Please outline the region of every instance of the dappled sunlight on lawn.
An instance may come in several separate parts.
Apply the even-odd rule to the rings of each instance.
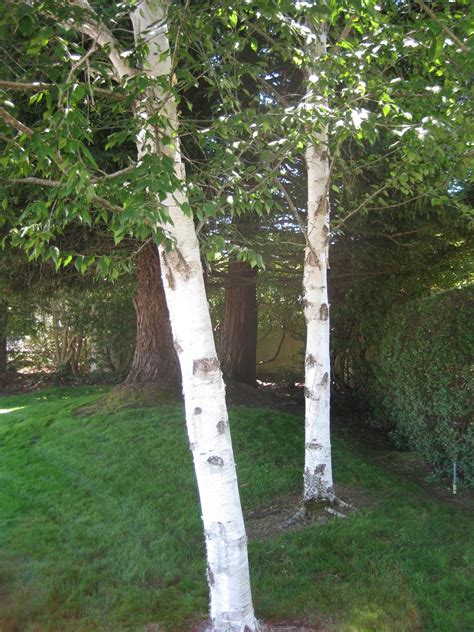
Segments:
[[[25,406],[20,406],[18,407],[8,408],[2,409],[4,408],[0,408],[0,414],[7,414],[15,411],[20,410],[25,408]]]
[[[374,630],[395,632],[396,631],[404,632],[421,629],[421,618],[417,608],[414,604],[406,611],[400,612],[402,616],[402,620],[398,620],[395,615],[390,622],[390,614],[394,615],[394,613],[387,613],[384,609],[379,606],[368,604],[364,607],[353,608],[347,621],[347,629],[351,632],[365,632],[368,630]]]

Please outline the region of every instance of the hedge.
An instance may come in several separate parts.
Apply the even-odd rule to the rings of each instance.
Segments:
[[[389,426],[398,445],[417,451],[440,473],[451,474],[455,460],[462,479],[467,486],[474,486],[474,395],[473,383],[474,373],[474,287],[447,291],[422,299],[414,300],[396,308],[386,318],[383,335],[372,365],[373,382],[369,387],[372,397],[372,406],[377,421]]]

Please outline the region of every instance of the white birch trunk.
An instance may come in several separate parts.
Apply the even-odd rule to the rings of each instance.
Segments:
[[[169,92],[160,85],[149,91],[143,104],[137,108],[137,116],[146,121],[147,113],[160,111],[160,104],[165,104],[160,113],[166,116],[169,124],[166,134],[173,137],[173,143],[161,147],[156,145],[156,130],[150,131],[144,123],[142,134],[137,143],[140,155],[150,151],[160,151],[173,158],[176,174],[183,184],[182,189],[170,194],[163,202],[172,221],[165,228],[176,243],[171,253],[159,248],[163,280],[175,345],[181,366],[188,435],[194,463],[201,505],[207,553],[207,572],[210,591],[210,606],[211,630],[217,632],[255,632],[259,627],[253,612],[247,553],[247,541],[240,501],[225,399],[225,388],[217,356],[203,277],[199,247],[193,220],[182,212],[181,206],[185,200],[185,174],[179,148],[176,104]],[[144,70],[152,77],[170,77],[171,67],[166,22],[167,3],[159,0],[141,0],[132,16],[136,41],[144,39],[149,46]]]
[[[329,232],[329,211],[328,194],[330,173],[327,143],[327,133],[324,129],[315,136],[314,142],[307,147],[306,156],[308,187],[308,210],[307,243],[305,254],[303,286],[304,290],[304,312],[307,325],[307,338],[305,362],[305,445],[304,500],[334,500],[332,471],[330,427],[330,340],[329,309],[327,283]],[[326,52],[326,34],[322,29],[316,33],[317,39],[314,58],[317,59]],[[311,100],[312,90],[309,83],[307,99]]]

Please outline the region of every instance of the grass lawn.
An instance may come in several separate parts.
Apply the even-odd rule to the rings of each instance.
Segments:
[[[93,387],[55,389],[0,399],[0,630],[4,632],[145,630],[150,623],[166,631],[191,630],[193,621],[206,616],[208,599],[205,575],[205,556],[195,482],[181,407],[172,405],[79,417],[73,411],[97,398],[104,391]],[[249,549],[255,606],[259,618],[275,620],[304,619],[333,631],[409,632],[413,630],[459,632],[474,631],[472,564],[472,514],[429,494],[416,480],[386,467],[375,450],[366,449],[347,433],[334,437],[335,480],[375,500],[347,517],[250,542]],[[303,460],[303,418],[266,409],[235,408],[231,413],[231,425],[244,510],[253,511],[301,489]]]

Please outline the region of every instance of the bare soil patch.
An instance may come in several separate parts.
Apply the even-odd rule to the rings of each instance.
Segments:
[[[271,621],[261,622],[262,624],[261,632],[330,632],[331,628],[326,623],[312,623],[307,620],[289,620],[285,621]],[[190,632],[209,632],[209,620],[197,622]]]
[[[247,534],[250,540],[264,540],[279,533],[296,531],[309,525],[324,524],[332,520],[346,518],[358,510],[374,507],[378,504],[377,498],[363,490],[347,485],[338,485],[336,489],[338,497],[338,501],[332,504],[320,502],[302,504],[302,489],[285,496],[275,499],[271,503],[251,511],[245,512],[245,521]]]

